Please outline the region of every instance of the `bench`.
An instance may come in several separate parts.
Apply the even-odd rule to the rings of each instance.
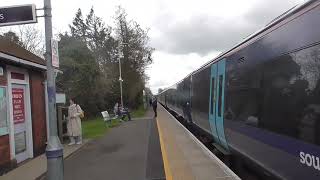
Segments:
[[[112,117],[109,115],[108,111],[105,111],[101,112],[101,113],[104,120],[104,122],[108,123],[109,121],[111,124],[111,121],[118,118],[118,116],[116,115]]]

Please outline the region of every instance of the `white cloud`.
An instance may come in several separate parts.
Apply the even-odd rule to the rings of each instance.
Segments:
[[[153,93],[156,93],[159,88],[165,88],[177,82],[182,79],[189,74],[194,70],[198,68],[205,63],[217,56],[221,52],[211,52],[205,56],[201,56],[195,53],[193,53],[182,55],[175,55],[160,51],[156,51],[153,55],[155,60],[153,64],[152,64],[147,71],[151,78],[149,84]]]
[[[83,9],[83,14],[87,14],[92,6],[95,8],[96,14],[104,19],[107,24],[113,24],[112,16],[114,15],[117,5],[121,5],[126,9],[130,19],[134,19],[144,27],[150,28],[151,45],[156,48],[154,55],[154,64],[149,67],[147,73],[150,77],[150,85],[155,93],[159,87],[166,87],[178,81],[197,68],[214,57],[220,52],[229,48],[249,34],[261,28],[271,20],[296,4],[305,0],[243,0],[239,1],[231,0],[200,0],[194,1],[176,0],[88,0],[52,0],[53,12],[53,26],[55,34],[61,32],[68,30],[68,24],[70,24],[78,8]],[[43,7],[43,0],[1,0],[1,6],[36,3],[38,9]],[[44,23],[42,17],[36,25],[39,29],[43,29]]]

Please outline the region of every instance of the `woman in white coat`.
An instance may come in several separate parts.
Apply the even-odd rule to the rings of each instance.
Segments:
[[[80,106],[76,104],[75,103],[73,99],[70,99],[70,105],[68,109],[68,120],[67,124],[68,134],[70,138],[70,142],[69,145],[77,144],[81,144],[82,142],[82,134],[81,119],[80,117],[83,112]]]

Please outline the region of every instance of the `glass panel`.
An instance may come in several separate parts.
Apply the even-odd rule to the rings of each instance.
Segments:
[[[230,62],[229,67],[234,67],[228,72],[226,86],[226,98],[225,119],[229,120],[242,122],[247,125],[253,126],[298,139],[310,143],[320,145],[320,73],[320,45],[311,47],[274,58],[267,61],[258,63],[260,59],[250,59],[240,66],[237,62]]]
[[[21,80],[25,80],[25,78],[24,74],[12,72],[11,74],[11,78],[14,79]]]
[[[7,127],[7,106],[6,89],[4,87],[0,87],[0,128],[2,129],[6,129]]]
[[[22,152],[26,151],[26,133],[24,132],[19,133],[15,134],[15,150],[16,154],[22,153]]]
[[[212,78],[212,82],[211,93],[211,106],[210,113],[213,114],[213,110],[215,105],[215,78]]]
[[[219,95],[218,99],[219,97],[218,102],[218,116],[221,117],[221,112],[222,108],[221,110],[222,102],[222,92],[223,94],[222,90],[223,80],[223,75],[219,75]]]
[[[192,85],[193,89],[192,102],[192,117],[194,121],[195,124],[209,132],[211,131],[211,128],[208,119],[208,114],[210,114],[210,106],[209,108],[210,102],[210,91],[211,71],[211,67],[209,66],[201,71],[200,71],[192,76]]]

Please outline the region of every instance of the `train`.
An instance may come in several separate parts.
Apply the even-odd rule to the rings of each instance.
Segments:
[[[263,28],[245,39],[227,51],[222,53],[185,77],[177,83],[167,88],[156,96],[162,105],[181,117],[189,124],[199,129],[209,137],[215,147],[223,153],[230,154],[252,164],[259,170],[267,175],[268,179],[284,179],[297,180],[306,179],[311,180],[320,178],[320,0],[311,0],[289,10],[273,20]]]

